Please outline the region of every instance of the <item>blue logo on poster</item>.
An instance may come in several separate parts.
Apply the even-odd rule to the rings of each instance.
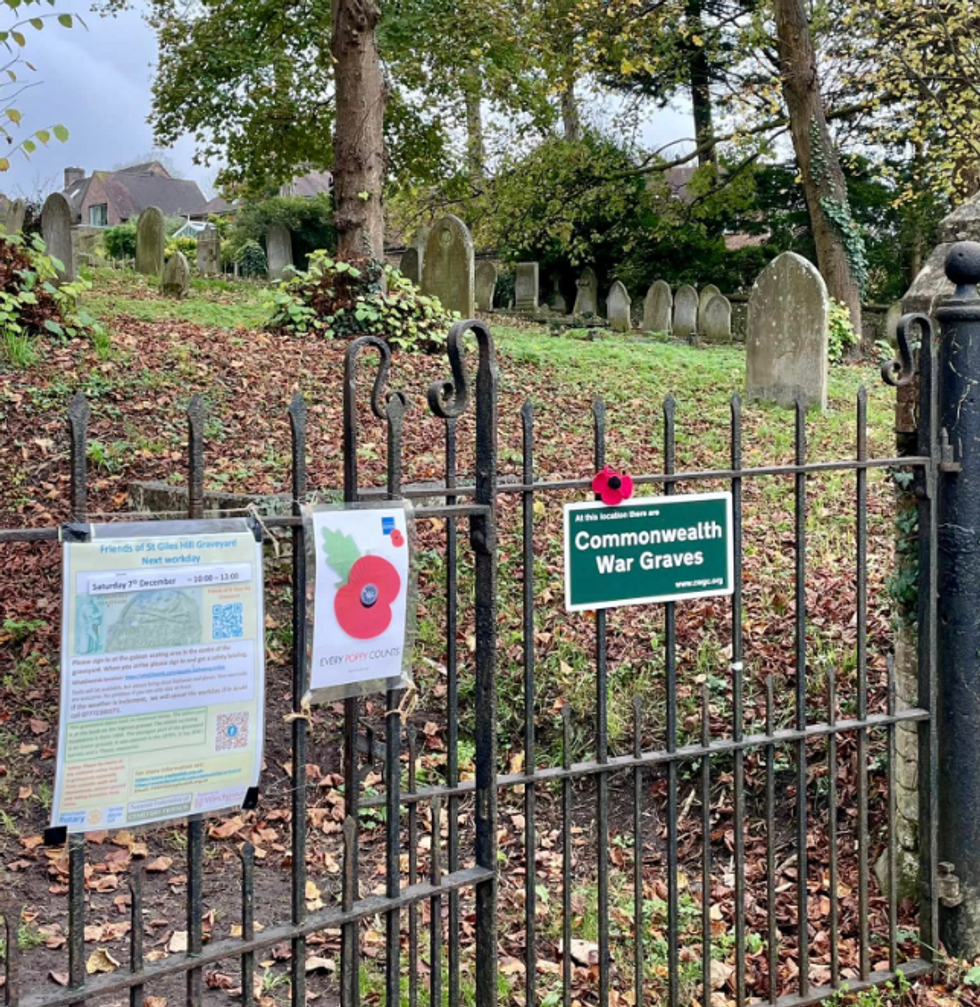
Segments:
[[[394,517],[382,517],[382,530],[384,535],[389,535],[395,528],[395,521]]]
[[[228,727],[226,732],[228,737],[233,738],[237,736],[238,732],[238,727],[233,724]]]

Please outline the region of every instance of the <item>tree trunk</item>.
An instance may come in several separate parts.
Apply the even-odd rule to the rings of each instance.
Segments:
[[[690,82],[696,143],[699,150],[706,143],[713,139],[713,120],[710,90],[710,67],[705,46],[691,43],[690,74]],[[692,33],[704,39],[704,28],[701,20],[702,8],[702,0],[689,0],[687,7],[687,22]],[[717,163],[716,148],[712,145],[700,150],[698,157],[700,164]]]
[[[850,216],[845,183],[838,155],[828,128],[821,96],[815,56],[804,0],[774,0],[779,58],[781,66],[782,88],[788,111],[793,142],[806,200],[820,269],[831,296],[848,307],[855,332],[861,337],[861,282],[857,271],[863,267],[863,253],[858,232]],[[851,248],[845,246],[845,234]]]
[[[581,138],[581,123],[575,89],[574,79],[569,79],[564,90],[561,95],[561,110],[563,123],[564,139],[570,142],[578,142]]]
[[[384,250],[383,184],[385,167],[383,128],[386,93],[379,58],[375,31],[382,12],[377,0],[332,0],[333,32],[331,50],[335,63],[336,96],[335,101],[334,168],[335,224],[338,232],[338,257],[344,259],[368,257],[382,259]]]
[[[467,131],[467,159],[470,178],[481,179],[485,174],[486,157],[483,127],[479,73],[473,69],[466,72],[464,81]]]

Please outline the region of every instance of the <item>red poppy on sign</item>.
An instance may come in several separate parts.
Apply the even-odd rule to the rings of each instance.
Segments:
[[[630,498],[633,492],[633,481],[630,476],[615,471],[606,466],[594,476],[592,483],[592,489],[606,505],[615,506]]]
[[[393,565],[381,557],[371,555],[358,558],[351,568],[348,583],[338,590],[334,602],[335,615],[341,627],[347,635],[357,639],[371,639],[380,635],[388,628],[392,618],[391,604],[398,596],[401,586],[401,578]]]

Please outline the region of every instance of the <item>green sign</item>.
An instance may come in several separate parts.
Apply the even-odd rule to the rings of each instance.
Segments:
[[[613,506],[591,501],[564,506],[564,546],[566,609],[578,611],[726,595],[733,593],[732,501],[729,492],[663,497],[646,497]]]

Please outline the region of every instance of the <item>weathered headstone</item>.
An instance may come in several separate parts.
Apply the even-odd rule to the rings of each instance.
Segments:
[[[573,315],[596,315],[598,311],[598,279],[592,267],[586,267],[577,280],[577,292],[576,299],[573,309]]]
[[[539,276],[539,264],[535,261],[516,264],[515,281],[515,305],[518,311],[534,311],[538,309]]]
[[[496,266],[492,261],[484,259],[477,263],[475,269],[475,300],[477,310],[486,312],[493,311],[493,301],[498,272]]]
[[[166,234],[163,213],[159,208],[152,206],[146,208],[140,213],[137,228],[136,259],[136,271],[146,275],[160,275],[163,269]]]
[[[884,324],[884,336],[892,347],[897,347],[897,333],[898,325],[904,313],[903,301],[896,301],[890,307],[887,312]]]
[[[700,291],[699,298],[698,318],[699,320],[699,332],[701,328],[700,322],[711,299],[721,293],[718,287],[713,284],[709,284]]]
[[[41,220],[42,236],[45,243],[47,254],[61,262],[62,268],[58,270],[58,281],[72,281],[76,278],[71,233],[72,212],[69,202],[62,193],[52,193],[46,199],[42,209]]]
[[[746,390],[748,398],[773,402],[790,407],[799,397],[807,406],[815,404],[827,408],[829,300],[825,283],[816,267],[798,254],[786,251],[771,262],[756,280],[749,299],[746,346]]]
[[[425,252],[422,270],[422,289],[425,294],[438,297],[443,307],[451,311],[458,311],[465,320],[475,315],[475,280],[474,251],[472,239],[464,222],[454,215],[447,215],[435,224],[429,236]]]
[[[728,345],[732,342],[731,305],[727,298],[718,293],[708,301],[699,319],[700,337],[707,343]]]
[[[671,289],[668,283],[663,280],[656,280],[650,287],[645,297],[642,327],[645,332],[668,333],[672,332],[672,317],[673,299]]]
[[[161,283],[161,289],[164,295],[180,299],[186,296],[189,290],[190,278],[190,270],[188,262],[184,254],[178,251],[173,253],[164,266]]]
[[[21,198],[10,200],[5,198],[3,202],[1,223],[7,234],[13,234],[22,230],[26,212],[26,202]]]
[[[690,339],[697,331],[697,320],[699,304],[699,297],[697,291],[691,286],[685,284],[679,288],[674,298],[673,333],[678,339]]]
[[[266,233],[266,248],[268,275],[270,280],[279,281],[283,279],[289,269],[293,266],[292,239],[290,231],[283,224],[273,223]]]
[[[410,247],[402,254],[399,265],[399,269],[403,276],[418,286],[421,278],[421,254],[417,248]]]
[[[199,273],[206,276],[218,274],[220,270],[220,237],[216,228],[209,226],[199,233],[197,240],[197,268]]]
[[[625,332],[630,330],[632,326],[631,317],[631,300],[625,287],[620,280],[615,280],[607,297],[606,316],[609,327],[615,331]]]

